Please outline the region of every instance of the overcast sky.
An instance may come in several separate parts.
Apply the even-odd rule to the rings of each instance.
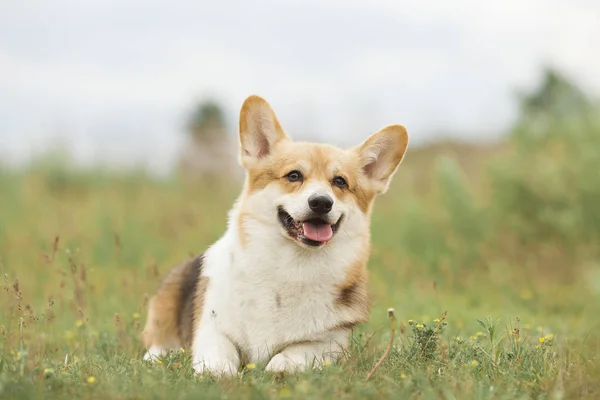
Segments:
[[[266,0],[224,1],[176,0],[165,1],[117,0],[0,0],[0,158],[21,162],[63,138],[79,161],[129,164],[144,161],[157,170],[169,168],[182,144],[184,118],[198,99],[211,96],[223,102],[234,130],[239,108],[247,94],[260,94],[271,103],[291,137],[325,140],[340,144],[356,143],[385,124],[404,123],[415,143],[448,134],[473,139],[494,137],[508,125],[514,115],[514,90],[536,85],[543,64],[556,65],[594,93],[600,91],[600,0],[511,0],[492,2],[471,0],[439,1]]]

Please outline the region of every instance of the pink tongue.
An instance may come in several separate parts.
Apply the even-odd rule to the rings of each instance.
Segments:
[[[304,236],[309,239],[318,242],[327,242],[332,238],[333,234],[331,225],[327,224],[315,224],[308,222],[303,223]]]

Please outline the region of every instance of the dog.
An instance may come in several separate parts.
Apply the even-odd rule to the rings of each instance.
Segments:
[[[239,125],[240,161],[246,173],[243,189],[228,215],[227,229],[223,236],[203,253],[174,268],[163,281],[149,303],[146,325],[142,334],[146,352],[143,359],[152,360],[174,349],[187,348],[191,350],[193,368],[198,373],[233,375],[249,363],[265,363],[267,371],[293,373],[337,362],[347,349],[352,328],[369,320],[370,312],[367,265],[370,252],[370,217],[375,197],[387,191],[390,181],[402,160],[408,145],[407,129],[400,125],[390,125],[376,132],[358,146],[344,149],[325,144],[294,141],[286,135],[269,103],[261,97],[249,96],[241,107]]]

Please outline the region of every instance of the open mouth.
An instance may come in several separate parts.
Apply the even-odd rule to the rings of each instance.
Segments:
[[[278,209],[278,219],[287,232],[290,237],[310,246],[318,247],[330,241],[337,231],[342,220],[343,216],[334,224],[331,224],[323,219],[318,217],[312,217],[303,221],[297,221],[280,206]]]

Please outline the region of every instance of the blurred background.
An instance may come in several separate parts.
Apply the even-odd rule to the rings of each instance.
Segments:
[[[166,173],[180,162],[182,148],[188,148],[190,118],[202,125],[205,119],[215,118],[223,137],[236,135],[238,110],[245,96],[258,93],[272,103],[289,134],[297,138],[328,141],[343,145],[353,144],[384,124],[401,123],[408,127],[414,146],[442,138],[489,142],[502,138],[521,112],[514,93],[539,87],[545,66],[554,68],[591,94],[600,91],[600,52],[594,50],[600,38],[600,5],[593,0],[561,1],[514,0],[491,4],[468,0],[450,3],[441,1],[251,1],[200,2],[188,0],[162,1],[61,0],[53,1],[2,2],[0,9],[0,159],[8,165],[23,165],[58,145],[81,165],[144,166],[155,172]],[[208,102],[210,106],[205,116],[201,107]]]
[[[541,333],[556,332],[600,350],[600,340],[586,336],[600,328],[600,73],[600,2],[591,0],[425,1],[169,1],[5,1],[0,2],[0,271],[5,274],[7,294],[16,279],[22,296],[0,308],[0,325],[13,326],[8,340],[17,341],[15,320],[53,305],[43,321],[25,330],[43,355],[44,340],[74,349],[83,346],[70,332],[74,320],[83,321],[94,330],[112,332],[113,315],[119,312],[132,339],[124,349],[139,348],[136,333],[148,298],[166,271],[187,256],[201,252],[224,232],[226,213],[239,191],[240,168],[236,164],[238,110],[247,95],[258,94],[270,101],[287,133],[294,138],[352,146],[386,124],[405,124],[411,137],[410,148],[388,194],[378,199],[373,217],[373,254],[371,263],[374,309],[371,330],[385,322],[387,307],[395,307],[399,318],[432,319],[447,309],[452,333],[478,330],[474,319],[486,315],[520,319]],[[39,339],[40,325],[48,335]]]

